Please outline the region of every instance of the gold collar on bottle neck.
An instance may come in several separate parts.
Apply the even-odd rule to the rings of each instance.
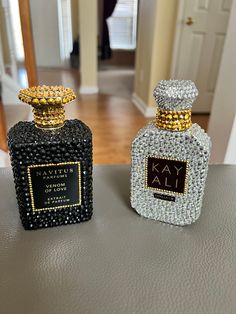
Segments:
[[[191,109],[184,110],[180,111],[170,111],[166,110],[158,109],[156,115],[156,127],[162,129],[170,131],[184,131],[191,127],[192,126],[191,115]]]

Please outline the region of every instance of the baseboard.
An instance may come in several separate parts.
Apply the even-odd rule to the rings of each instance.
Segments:
[[[97,94],[99,90],[97,86],[80,86],[79,91],[80,94]]]
[[[155,117],[156,112],[156,108],[154,107],[147,106],[147,104],[135,93],[133,93],[132,96],[132,101],[142,114],[146,117]]]

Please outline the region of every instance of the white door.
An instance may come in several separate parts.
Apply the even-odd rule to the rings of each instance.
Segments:
[[[179,3],[179,10],[177,22],[175,41],[172,65],[171,77],[178,79],[190,79],[195,82],[199,91],[199,95],[193,107],[193,112],[210,112],[211,105],[217,78],[221,57],[228,21],[232,0],[181,0]]]

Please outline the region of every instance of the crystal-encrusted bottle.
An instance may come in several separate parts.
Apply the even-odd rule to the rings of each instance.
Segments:
[[[92,135],[90,129],[82,122],[78,120],[65,120],[65,114],[64,105],[69,102],[75,99],[74,93],[71,89],[60,86],[41,86],[24,89],[19,92],[19,99],[33,106],[34,122],[20,122],[11,128],[8,135],[8,142],[15,184],[17,199],[22,223],[25,229],[32,229],[43,228],[82,222],[90,219],[92,215]]]
[[[158,105],[156,120],[148,124],[139,131],[132,144],[131,190],[131,206],[141,215],[145,217],[176,225],[185,225],[190,224],[197,220],[200,214],[208,168],[208,163],[211,145],[210,138],[198,124],[192,124],[191,119],[191,107],[198,94],[195,84],[188,80],[172,80],[166,81],[162,80],[153,92]]]

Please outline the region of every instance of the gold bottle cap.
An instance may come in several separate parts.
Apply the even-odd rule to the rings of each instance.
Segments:
[[[72,101],[76,98],[74,91],[72,89],[61,86],[36,86],[20,90],[18,97],[21,101],[28,104],[33,106],[34,120],[37,127],[42,128],[56,128],[60,127],[64,125],[65,118],[65,114],[64,105]]]

